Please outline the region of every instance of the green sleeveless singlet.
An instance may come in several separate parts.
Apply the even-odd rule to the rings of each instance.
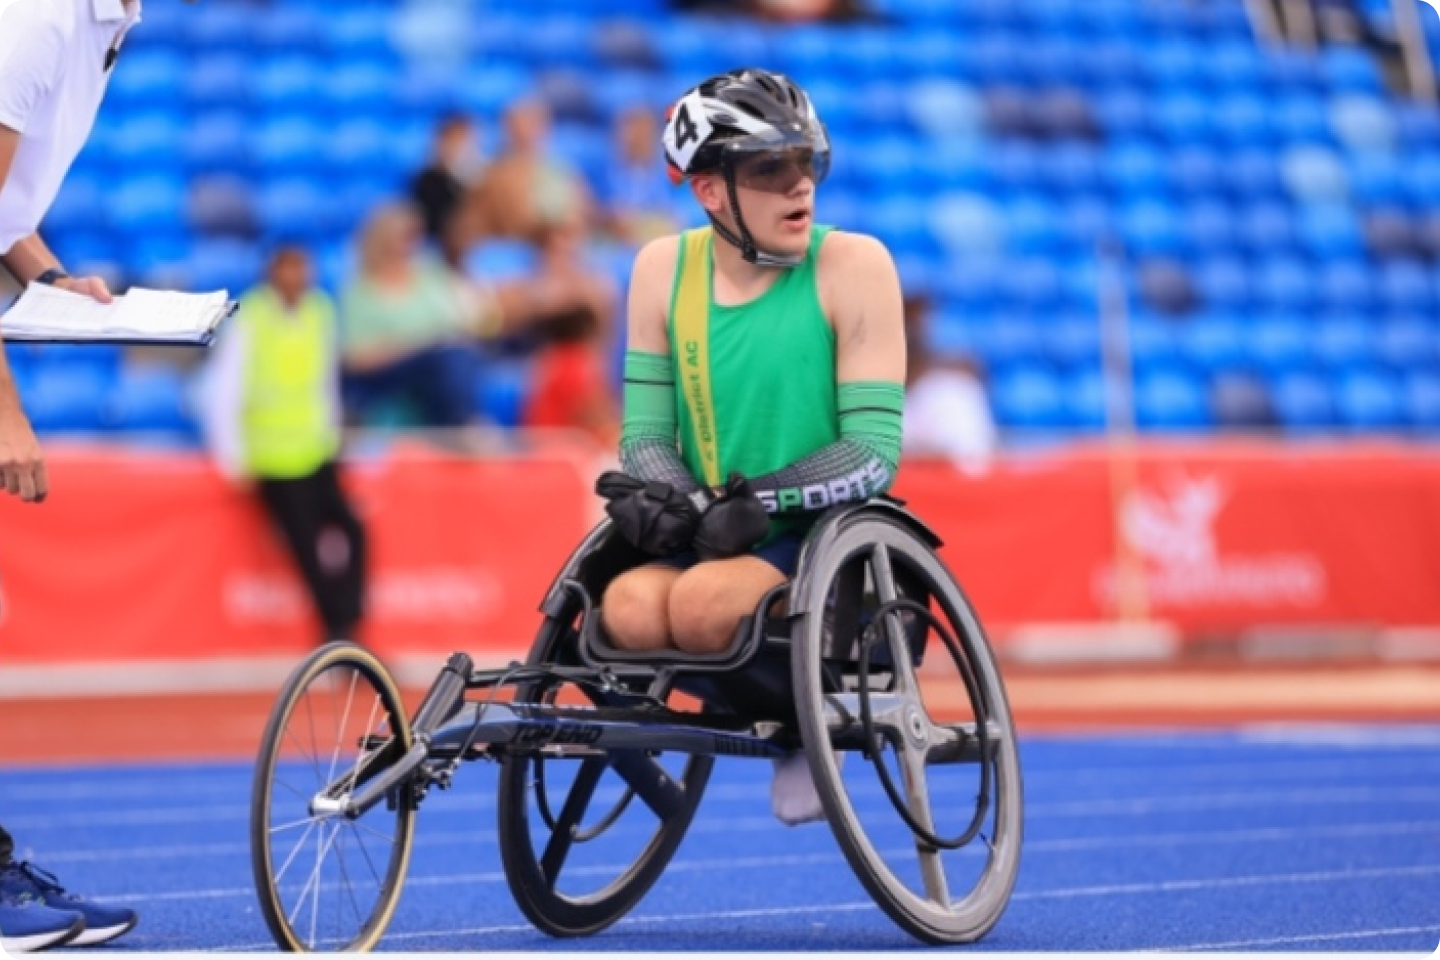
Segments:
[[[816,264],[821,242],[832,227],[813,225],[808,253],[801,265],[780,271],[773,285],[754,300],[738,305],[715,304],[711,288],[711,228],[705,227],[683,233],[668,319],[682,456],[692,475],[710,487],[723,482],[732,470],[751,478],[778,470],[839,439],[835,370],[835,335],[821,308],[816,281]],[[719,461],[708,471],[690,402],[700,399],[701,420]],[[813,518],[801,515],[776,518],[771,535],[805,528]],[[685,339],[685,332],[698,326],[705,332],[704,344]],[[708,314],[699,325],[682,311],[699,309],[702,303]],[[708,366],[709,417],[705,416],[704,391],[700,378]]]

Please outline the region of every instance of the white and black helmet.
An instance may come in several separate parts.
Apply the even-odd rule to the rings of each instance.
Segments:
[[[793,266],[803,258],[772,255],[757,250],[740,214],[736,188],[738,170],[741,184],[770,192],[788,192],[800,176],[808,176],[817,186],[828,172],[830,161],[829,137],[808,96],[790,78],[758,68],[744,68],[714,76],[688,91],[670,109],[663,135],[663,145],[671,179],[677,183],[694,174],[719,173],[724,176],[739,234],[735,236],[721,223],[711,220],[717,234],[740,249],[746,260],[766,265]],[[758,156],[786,157],[771,175],[743,176],[744,164],[754,162]]]

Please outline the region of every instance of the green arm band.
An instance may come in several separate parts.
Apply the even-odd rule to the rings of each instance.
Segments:
[[[894,480],[901,451],[904,393],[902,384],[886,381],[857,381],[838,384],[837,393],[840,439],[779,470],[749,480],[752,488],[770,513],[793,513],[824,509],[836,503],[866,499],[886,491]]]
[[[673,363],[669,356],[627,350],[623,368],[623,421],[619,452],[622,469],[636,479],[662,481],[687,494],[699,487],[679,454],[677,442],[677,417]]]

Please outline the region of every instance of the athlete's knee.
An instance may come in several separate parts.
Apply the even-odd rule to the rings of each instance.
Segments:
[[[605,590],[601,606],[601,618],[607,636],[614,645],[622,649],[638,650],[659,649],[668,646],[670,641],[670,626],[668,616],[668,596],[673,578],[648,575],[652,572],[643,569],[628,572],[617,577]]]
[[[752,611],[758,596],[753,598],[743,578],[726,575],[727,571],[702,565],[689,571],[678,579],[670,594],[668,612],[673,642],[682,650],[692,653],[714,653],[726,649],[733,640],[740,620]]]

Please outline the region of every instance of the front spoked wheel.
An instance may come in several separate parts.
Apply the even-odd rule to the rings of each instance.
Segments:
[[[896,924],[923,941],[940,944],[973,942],[992,928],[1006,908],[1017,877],[1023,829],[1023,792],[1015,731],[997,665],[974,611],[940,558],[909,529],[884,517],[860,517],[848,522],[833,540],[810,577],[803,609],[821,611],[851,610],[844,625],[828,615],[810,614],[797,625],[791,651],[798,715],[811,770],[832,830],[859,880]],[[831,631],[848,633],[844,656],[834,649]]]
[[[340,811],[342,800],[405,755],[413,740],[399,692],[385,667],[373,654],[351,643],[333,643],[319,649],[296,669],[281,692],[265,730],[254,779],[251,815],[252,870],[263,916],[279,948],[290,951],[368,950],[381,938],[401,894],[413,842],[414,806],[405,780],[390,797],[352,820]]]

